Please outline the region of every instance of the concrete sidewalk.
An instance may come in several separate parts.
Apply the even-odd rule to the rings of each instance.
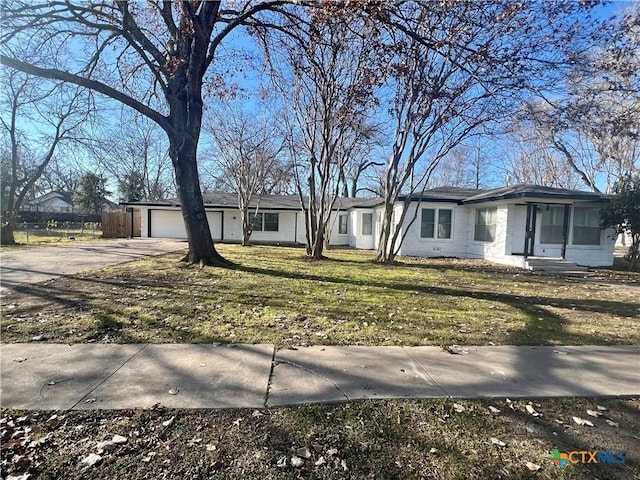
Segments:
[[[640,346],[527,347],[499,346],[464,347],[459,354],[451,354],[438,347],[351,347],[319,346],[277,350],[273,345],[217,344],[141,344],[127,345],[105,344],[31,344],[4,344],[0,346],[1,374],[0,405],[5,408],[44,409],[97,409],[147,408],[157,404],[177,408],[261,407],[306,403],[331,402],[371,398],[508,397],[599,396],[640,395]]]

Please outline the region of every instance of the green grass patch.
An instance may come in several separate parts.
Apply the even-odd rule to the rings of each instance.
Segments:
[[[467,345],[640,344],[640,277],[635,273],[601,269],[584,278],[545,276],[475,260],[403,258],[401,263],[388,266],[376,264],[370,251],[330,250],[328,260],[312,261],[305,257],[303,249],[259,246],[245,248],[235,245],[218,245],[220,252],[239,266],[233,269],[201,268],[180,262],[181,253],[136,261],[12,291],[3,297],[2,333],[4,342],[23,342],[42,334],[46,341],[67,342],[102,341],[106,342],[199,343],[221,342],[272,343],[278,346],[325,344],[334,345]]]

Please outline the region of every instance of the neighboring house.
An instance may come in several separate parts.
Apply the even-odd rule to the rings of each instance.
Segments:
[[[404,200],[408,200],[409,208],[402,227],[405,238],[398,254],[406,256],[446,256],[466,258],[481,258],[497,263],[528,268],[527,259],[534,257],[562,258],[586,266],[608,266],[612,264],[615,241],[612,232],[600,228],[600,209],[608,196],[602,194],[529,185],[518,185],[488,190],[480,190],[448,187],[431,189],[410,198],[401,198],[395,207],[394,218],[400,218]],[[363,249],[377,249],[382,213],[382,200],[378,198],[368,199],[340,198],[334,207],[330,245],[346,245]],[[252,239],[256,242],[305,244],[304,213],[297,196],[263,196],[252,201],[253,214],[257,211]],[[157,202],[134,202],[124,204],[141,212],[143,237],[187,238],[179,203],[169,200]],[[242,232],[236,194],[210,194],[203,196],[213,239],[220,242],[240,242]]]
[[[35,212],[58,213],[69,213],[73,212],[73,204],[72,193],[68,192],[55,191],[51,191],[32,200],[24,203],[23,210]]]
[[[75,212],[73,201],[73,195],[71,192],[51,191],[32,200],[24,203],[23,207],[23,211],[50,213],[71,213]],[[102,211],[109,212],[121,211],[121,206],[105,197],[102,206]]]

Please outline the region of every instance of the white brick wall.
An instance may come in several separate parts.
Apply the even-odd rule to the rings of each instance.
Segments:
[[[399,254],[406,256],[442,256],[467,257],[468,231],[468,207],[459,206],[454,203],[432,202],[421,202],[416,220],[409,226],[414,210],[419,205],[413,201],[403,223],[403,232],[408,231]],[[443,209],[452,209],[452,239],[420,238],[421,222],[421,212],[422,208]]]
[[[403,224],[403,230],[408,232],[399,254],[406,256],[481,258],[498,263],[523,267],[525,260],[524,255],[512,255],[522,252],[524,222],[521,217],[523,209],[505,202],[499,203],[461,206],[451,202],[413,202]],[[361,249],[375,249],[379,238],[382,208],[368,209],[356,208],[347,212],[341,211],[332,213],[331,245],[348,245]],[[566,250],[566,259],[587,266],[607,266],[612,264],[615,241],[611,231],[602,232],[601,246],[572,245],[571,225],[569,241]],[[251,239],[258,242],[288,243],[296,241],[300,244],[306,244],[304,212],[279,211],[279,232],[254,232]],[[452,235],[451,239],[420,238],[421,208],[452,209]],[[494,242],[482,242],[474,240],[476,209],[496,206],[496,229]],[[227,209],[224,213],[224,240],[240,242],[241,238],[240,212],[236,209]],[[174,208],[141,206],[141,233],[144,238],[148,233],[148,210],[172,210],[176,213],[173,222],[184,231],[180,212]],[[561,257],[561,245],[540,245],[540,215],[536,231],[536,254],[551,257]],[[373,235],[362,235],[362,214],[373,214]],[[220,238],[220,213],[207,212],[215,238]],[[338,216],[347,214],[349,218],[348,232],[345,236],[338,233]],[[402,206],[398,203],[395,208],[395,219],[400,219]],[[419,208],[416,220],[409,226],[415,207]]]

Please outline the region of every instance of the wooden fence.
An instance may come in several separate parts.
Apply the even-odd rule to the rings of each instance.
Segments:
[[[116,238],[141,237],[141,214],[139,210],[131,212],[102,212],[102,238]]]

